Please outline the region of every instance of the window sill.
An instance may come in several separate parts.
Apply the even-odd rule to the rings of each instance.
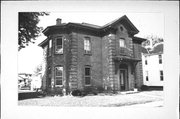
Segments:
[[[85,86],[90,87],[92,85],[90,84],[85,84]]]
[[[86,53],[88,52],[84,53],[84,55],[88,55],[91,56],[93,54],[90,52]]]
[[[55,85],[55,87],[59,87],[60,88],[64,86],[62,85]]]

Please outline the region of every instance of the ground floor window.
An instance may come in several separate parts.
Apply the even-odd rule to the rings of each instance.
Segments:
[[[90,66],[85,66],[85,85],[90,85],[91,83],[91,70]]]
[[[164,71],[160,70],[160,81],[163,81],[163,72]]]
[[[55,68],[55,86],[61,86],[63,81],[63,67],[62,66],[58,66],[56,67]]]
[[[149,81],[148,75],[148,71],[146,71],[146,81]]]

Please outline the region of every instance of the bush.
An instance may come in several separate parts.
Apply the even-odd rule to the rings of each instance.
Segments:
[[[100,93],[104,92],[104,88],[102,87],[97,87],[98,92]]]
[[[142,85],[141,88],[142,91],[146,91],[150,89],[149,88],[147,85]]]
[[[81,96],[82,94],[80,90],[74,90],[73,92],[72,90],[72,95],[75,96]]]

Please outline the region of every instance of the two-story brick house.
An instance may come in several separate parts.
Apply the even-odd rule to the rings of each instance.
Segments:
[[[145,41],[145,39],[133,36],[139,32],[138,30],[125,15],[103,26],[99,26],[86,23],[61,23],[61,19],[57,19],[56,24],[57,25],[49,26],[42,32],[48,37],[44,41],[39,44],[43,49],[44,55],[44,62],[43,89],[49,91],[61,91],[63,87],[68,92],[76,89],[83,90],[87,87],[100,87],[106,90],[122,91],[131,90],[135,87],[139,88],[143,83],[142,68],[140,46],[141,48],[141,42]]]

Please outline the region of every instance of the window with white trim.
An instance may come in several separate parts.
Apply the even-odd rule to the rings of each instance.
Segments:
[[[148,72],[147,70],[146,73],[146,81],[149,81]]]
[[[49,56],[51,56],[52,50],[52,40],[50,38],[49,43]]]
[[[63,67],[62,66],[58,66],[56,67],[55,68],[55,86],[62,86],[63,84]]]
[[[163,72],[164,71],[160,70],[160,81],[161,81],[165,80],[163,78]]]
[[[85,85],[90,85],[91,83],[91,70],[90,66],[85,66]]]
[[[90,53],[91,51],[91,44],[90,37],[85,37],[84,40],[84,49],[85,53]]]
[[[145,56],[145,65],[148,65],[147,56]]]
[[[162,64],[162,55],[158,55],[159,59],[159,64]]]
[[[120,38],[119,41],[119,47],[124,47],[125,48],[126,47],[125,40],[125,39]]]
[[[56,38],[55,52],[57,54],[63,54],[63,37],[60,37]]]

